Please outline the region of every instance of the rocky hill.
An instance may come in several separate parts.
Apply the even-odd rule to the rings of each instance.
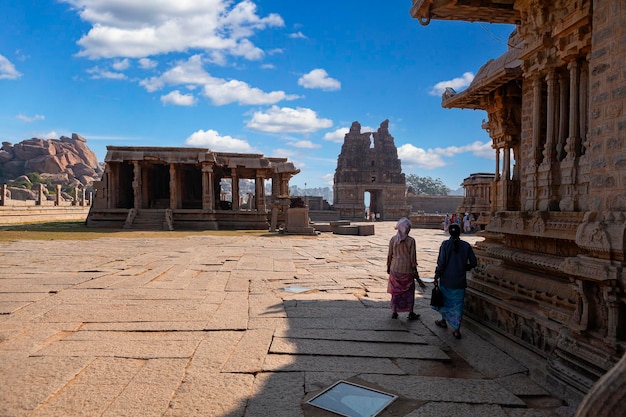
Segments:
[[[86,139],[75,133],[70,137],[62,136],[58,139],[40,139],[36,138],[28,139],[14,145],[8,142],[3,142],[0,151],[0,183],[6,183],[10,187],[29,188],[26,186],[34,174],[49,184],[60,184],[64,189],[77,187],[90,189],[93,182],[100,179],[103,171],[94,152],[86,144]],[[13,192],[13,199],[17,193]]]

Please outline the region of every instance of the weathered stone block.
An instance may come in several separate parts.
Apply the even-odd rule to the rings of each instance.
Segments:
[[[375,226],[372,224],[369,224],[365,225],[359,225],[358,228],[359,232],[359,236],[365,236],[374,235],[375,233]]]

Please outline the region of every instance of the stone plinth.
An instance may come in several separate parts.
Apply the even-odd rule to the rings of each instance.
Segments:
[[[290,234],[316,235],[315,228],[310,225],[309,220],[308,212],[308,208],[289,208],[287,211],[287,224],[285,229],[285,233]]]

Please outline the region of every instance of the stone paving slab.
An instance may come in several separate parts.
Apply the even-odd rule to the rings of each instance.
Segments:
[[[216,417],[229,416],[244,416],[249,397],[251,397],[255,376],[247,374],[212,373],[196,369],[190,369],[185,376],[177,390],[175,397],[171,399],[169,407],[162,415],[166,417],[212,416]]]
[[[317,372],[335,372],[340,371],[349,372],[350,376],[360,373],[365,369],[369,372],[376,373],[393,375],[394,374],[406,374],[391,359],[387,358],[358,357],[342,356],[325,356],[301,355],[267,354],[263,367],[263,371],[270,372],[278,372],[309,371],[313,369]]]
[[[474,368],[478,370],[487,377],[496,378],[527,372],[527,368],[516,361],[509,355],[497,349],[487,341],[472,333],[461,329],[463,337],[462,342],[454,338],[450,330],[437,327],[434,323],[437,319],[441,318],[440,314],[432,310],[421,310],[422,316],[422,322],[434,333],[470,363]]]
[[[34,410],[31,416],[67,416],[80,415],[87,416],[102,415],[129,384],[133,378],[144,365],[144,361],[115,358],[101,358],[93,361],[59,391],[54,393],[44,405]]]
[[[434,346],[414,344],[415,345],[392,343],[375,343],[343,341],[283,338],[274,338],[270,347],[269,353],[292,354],[323,355],[337,356],[341,355],[357,357],[374,357],[407,358],[439,360],[448,360],[449,358],[442,350]]]
[[[0,365],[0,391],[0,416],[26,416],[42,404],[53,394],[62,390],[64,386],[90,364],[94,358],[84,357],[67,357],[59,358],[47,357],[29,358],[25,360],[24,354],[14,353],[9,353],[2,351],[2,361]],[[26,390],[29,395],[24,395]]]
[[[385,331],[373,330],[375,331],[361,330],[323,329],[277,329],[274,335],[275,337],[301,339],[332,340],[357,341],[370,342],[389,342],[419,344],[427,344],[425,338],[417,336],[416,334],[405,331]]]
[[[301,402],[304,395],[304,372],[291,372],[289,373],[267,374],[259,374],[255,380],[254,387],[251,398],[246,409],[245,417],[293,417],[304,416],[302,409]]]
[[[418,409],[406,415],[405,417],[432,417],[434,416],[441,417],[509,417],[501,407],[497,405],[479,405],[445,402],[431,402],[424,405]]]
[[[66,357],[69,351],[74,356],[121,357],[143,359],[170,358],[188,358],[192,356],[201,336],[197,333],[170,332],[164,333],[152,332],[148,333],[128,332],[78,332],[76,336],[79,340],[65,339],[45,347],[30,355],[35,357],[40,356],[47,356]]]
[[[476,404],[495,404],[522,407],[527,406],[522,400],[493,380],[477,379],[467,379],[415,376],[403,376],[372,374],[366,374],[359,377],[392,392],[408,397],[426,401],[449,402]]]

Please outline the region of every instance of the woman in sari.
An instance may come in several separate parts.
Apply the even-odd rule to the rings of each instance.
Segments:
[[[407,320],[415,320],[419,318],[418,314],[414,313],[415,289],[415,279],[419,279],[417,273],[417,266],[416,247],[415,240],[409,234],[411,227],[411,223],[408,218],[404,217],[400,219],[395,227],[398,233],[390,239],[387,259],[388,287],[387,292],[391,294],[391,300],[390,304],[392,311],[392,318],[397,319],[399,312],[409,312]]]
[[[454,338],[461,339],[460,327],[462,319],[465,293],[467,285],[466,272],[477,266],[477,260],[470,244],[460,239],[461,227],[456,224],[450,224],[449,229],[450,238],[442,243],[440,247],[435,274],[435,285],[438,285],[443,295],[444,303],[443,307],[431,307],[440,312],[442,319],[434,321],[436,325],[443,328],[452,327]]]

